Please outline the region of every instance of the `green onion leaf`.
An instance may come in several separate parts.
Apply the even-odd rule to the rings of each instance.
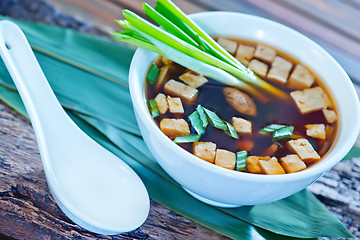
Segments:
[[[155,9],[177,25],[181,29],[185,32],[204,48],[204,50],[220,58],[230,64],[238,68],[243,69],[247,68],[242,64],[240,62],[224,49],[212,38],[196,24],[196,23],[186,16],[186,14],[180,9],[171,1],[167,0],[158,0],[156,4]]]
[[[273,132],[282,128],[286,127],[288,126],[276,124],[272,124],[264,128],[259,131],[260,134],[264,134],[273,133]]]
[[[164,28],[167,31],[171,33],[190,44],[191,44],[196,47],[198,47],[198,44],[182,30],[180,28],[170,21],[157,11],[153,9],[150,5],[144,2],[143,3],[143,7],[145,12],[147,16]]]
[[[152,99],[147,101],[149,109],[153,118],[155,118],[160,115],[155,99]]]
[[[123,14],[127,21],[127,24],[122,24],[123,27],[136,31],[153,43],[161,51],[167,55],[166,57],[172,60],[174,60],[172,54],[179,55],[178,52],[179,52],[186,56],[196,59],[200,62],[210,65],[222,71],[217,71],[216,75],[222,75],[227,79],[229,79],[225,72],[233,76],[238,84],[228,84],[230,85],[242,88],[242,89],[251,90],[250,94],[256,94],[259,99],[261,99],[261,94],[255,89],[244,83],[247,82],[255,85],[280,97],[288,97],[285,93],[268,83],[259,78],[250,70],[246,68],[242,68],[237,65],[236,66],[221,58],[218,58],[218,54],[212,55],[212,52],[209,53],[200,49],[172,34],[152,24],[129,10],[123,10]],[[184,64],[185,60],[182,56],[181,61],[175,61],[176,62],[195,71],[197,70],[193,67],[197,65]],[[207,66],[207,70],[211,69],[213,75],[215,71]],[[176,51],[168,52],[169,48]],[[217,77],[216,80],[221,81],[221,78]],[[173,23],[179,27],[178,23]],[[207,76],[208,74],[200,73]],[[201,69],[205,69],[203,65]],[[192,40],[196,40],[196,38]]]
[[[293,133],[294,128],[293,126],[289,126],[276,124],[272,124],[264,128],[259,131],[260,134],[267,134],[271,133],[273,136],[273,140],[277,140],[288,137],[291,137]]]
[[[292,126],[287,126],[289,127],[285,127],[277,130],[273,133],[273,139],[276,140],[282,139],[284,138],[291,137],[293,133],[294,127]]]
[[[236,153],[236,170],[238,171],[242,171],[246,170],[246,165],[247,151],[241,151]]]
[[[204,110],[212,126],[214,126],[216,128],[221,129],[225,131],[229,129],[227,127],[226,125],[215,112],[209,110],[204,107],[202,107]]]
[[[199,138],[200,140],[201,135],[181,135],[183,136],[179,136],[174,139],[174,142],[178,144],[183,143],[189,143],[198,142]]]
[[[155,63],[152,63],[151,67],[148,73],[146,78],[151,85],[153,85],[156,80],[157,80],[158,76],[160,70]]]
[[[208,122],[206,114],[202,106],[200,105],[198,105],[196,109],[199,115],[202,122],[204,128],[206,128],[208,124]]]
[[[228,129],[229,130],[225,130],[226,133],[233,138],[238,139],[239,139],[239,137],[236,131],[232,125],[228,122],[224,121]]]
[[[188,117],[192,125],[196,131],[199,135],[203,134],[205,131],[205,126],[204,128],[203,123],[198,112],[199,111],[194,111],[193,113],[188,116],[190,117]]]

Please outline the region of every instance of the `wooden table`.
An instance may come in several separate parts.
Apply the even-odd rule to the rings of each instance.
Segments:
[[[48,189],[43,171],[42,166],[33,131],[29,122],[4,104],[0,102],[0,239],[157,239],[228,239],[223,236],[183,217],[153,201],[151,203],[150,215],[145,224],[135,231],[128,233],[110,237],[93,234],[72,223],[57,207]],[[187,13],[218,10],[243,12],[268,18],[284,24],[301,32],[318,43],[332,54],[340,63],[349,74],[358,92],[360,88],[360,0],[352,0],[225,0],[217,1],[201,0],[193,1],[173,1]],[[360,159],[354,159],[339,164],[310,188],[319,198],[350,230],[356,237],[360,238],[360,191],[359,187],[360,175]],[[127,8],[132,10],[144,17],[140,0],[47,0],[53,7],[46,4],[47,10],[58,11],[82,19],[93,26],[90,31],[101,34],[118,28],[114,20],[121,18],[121,10]],[[26,18],[47,22],[45,17],[36,19],[23,16],[16,11],[16,4],[28,4],[30,0],[16,1],[13,6],[7,6],[7,12],[3,13],[1,8],[0,13],[19,18]],[[25,9],[35,16],[45,9],[40,7],[29,7]],[[39,6],[43,6],[41,0],[37,0]],[[153,5],[155,0],[147,2]],[[67,25],[61,22],[56,25]],[[360,146],[359,138],[356,144]]]

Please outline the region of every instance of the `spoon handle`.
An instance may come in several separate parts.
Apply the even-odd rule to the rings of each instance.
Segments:
[[[43,134],[44,129],[52,129],[46,126],[50,125],[54,126],[55,122],[59,123],[59,118],[63,119],[66,115],[56,98],[39,65],[32,51],[28,42],[20,28],[14,23],[5,20],[0,22],[0,54],[16,86],[23,101],[29,116],[39,143],[39,146],[42,142]]]

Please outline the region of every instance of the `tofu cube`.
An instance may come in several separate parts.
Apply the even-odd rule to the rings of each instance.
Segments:
[[[215,161],[215,165],[222,166],[220,167],[226,168],[232,170],[235,168],[236,158],[236,157],[235,153],[225,150],[221,149],[217,149],[216,152]]]
[[[197,75],[191,72],[187,72],[178,77],[181,80],[189,86],[196,89],[197,88],[208,82],[208,81],[205,77],[201,75]]]
[[[288,61],[281,57],[277,56],[276,56],[274,60],[268,73],[267,78],[281,84],[285,85],[287,82],[288,77],[292,68],[292,63]]]
[[[326,138],[325,125],[323,124],[307,124],[306,126],[305,124],[306,131],[306,135],[311,137],[323,140],[327,139]]]
[[[184,113],[184,109],[181,101],[181,98],[177,97],[176,98],[172,98],[169,96],[167,96],[167,100],[169,107],[169,111],[172,113],[178,113],[182,114]]]
[[[281,164],[287,173],[291,173],[300,171],[306,169],[306,167],[305,163],[301,160],[299,156],[295,154],[290,154],[292,155],[288,155],[280,159]]]
[[[164,88],[165,93],[169,94],[170,95],[180,97],[185,100],[189,102],[193,102],[197,99],[198,93],[197,89],[195,89],[172,79],[165,83]]]
[[[282,147],[280,144],[281,143],[276,142],[275,141],[272,145],[265,150],[264,155],[268,155],[270,156],[274,154],[278,149]]]
[[[255,49],[254,47],[242,44],[240,44],[236,52],[236,53],[235,57],[243,64],[246,66],[248,66],[250,61],[253,57],[254,55]]]
[[[301,139],[292,140],[288,141],[287,144],[288,148],[295,153],[299,155],[299,156],[303,161],[314,160],[318,160],[321,158],[320,157],[316,151],[314,150],[312,146],[307,139],[303,138],[299,138]]]
[[[325,118],[328,123],[330,124],[336,121],[337,119],[337,114],[334,112],[336,111],[324,109],[322,110]]]
[[[321,87],[317,86],[317,87],[301,90],[294,91],[290,93],[291,97],[292,97],[301,113],[304,114],[320,110],[326,107],[326,103],[324,99],[324,95],[326,95],[326,94]]]
[[[216,144],[215,144],[211,142],[197,142],[193,144],[193,151],[194,155],[202,159],[211,163],[214,163],[215,159],[216,149]]]
[[[269,47],[259,44],[256,49],[254,55],[254,57],[267,63],[272,63],[276,55],[276,51],[273,49]]]
[[[254,142],[250,139],[243,138],[241,139],[240,140],[238,145],[240,150],[242,150],[251,151],[252,150],[254,146]]]
[[[309,70],[308,70],[301,64],[297,64],[294,70],[291,74],[288,80],[287,84],[289,88],[296,89],[301,89],[310,88],[314,82],[315,77],[311,74]]]
[[[331,135],[333,131],[333,127],[328,125],[326,125],[325,130],[326,135],[326,139],[330,138]]]
[[[166,65],[162,67],[161,67],[159,72],[158,79],[155,83],[155,88],[159,90],[165,83],[169,78],[170,70],[170,65]]]
[[[161,120],[160,124],[160,128],[162,132],[166,135],[171,138],[174,138],[178,136],[191,134],[190,133],[190,131],[188,123],[183,119],[171,119],[165,118]]]
[[[217,41],[220,46],[221,46],[227,51],[231,54],[234,55],[237,48],[237,42],[235,41],[230,40],[222,37],[219,37]]]
[[[173,63],[173,61],[163,56],[161,56],[161,60],[164,65],[168,65],[172,63]]]
[[[167,111],[169,107],[168,104],[167,100],[165,95],[161,93],[159,93],[155,98],[155,99],[158,109],[160,113],[161,114],[165,114]]]
[[[281,174],[285,174],[285,172],[281,165],[279,163],[276,157],[272,157],[271,159],[267,160],[259,160],[259,164],[264,173],[270,175]]]
[[[332,101],[329,97],[327,93],[324,92],[322,96],[322,97],[324,100],[326,108],[333,108],[334,106]]]
[[[251,121],[246,120],[246,119],[235,117],[233,117],[232,120],[232,124],[235,129],[238,133],[241,133],[252,134],[252,125]]]
[[[268,70],[268,65],[256,59],[252,59],[254,60],[251,60],[248,67],[258,75],[259,77],[264,78],[265,78]]]
[[[264,173],[260,165],[259,160],[270,160],[270,157],[266,156],[267,157],[253,156],[249,156],[248,158],[247,156],[246,162],[247,166],[247,170],[252,173],[257,173],[259,174]]]

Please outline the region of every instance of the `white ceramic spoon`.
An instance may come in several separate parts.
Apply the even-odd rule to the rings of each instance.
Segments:
[[[36,136],[48,185],[57,204],[68,217],[83,228],[101,234],[115,234],[130,231],[137,228],[146,220],[149,210],[149,198],[145,187],[140,179],[132,169],[121,160],[98,144],[80,130],[66,114],[57,100],[48,83],[24,35],[18,26],[8,21],[0,21],[0,52],[3,60],[14,81],[27,110]]]

